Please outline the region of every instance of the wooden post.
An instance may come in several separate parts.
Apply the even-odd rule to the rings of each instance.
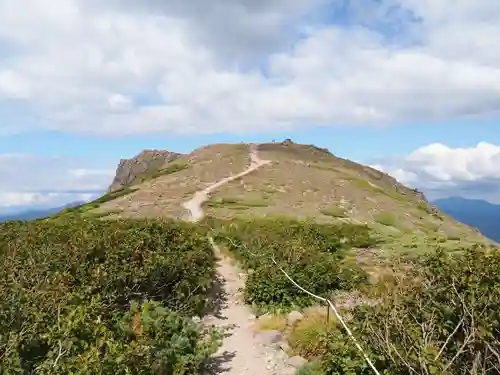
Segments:
[[[327,311],[326,320],[327,325],[329,324],[330,314],[330,307],[327,301],[326,303],[326,307]]]

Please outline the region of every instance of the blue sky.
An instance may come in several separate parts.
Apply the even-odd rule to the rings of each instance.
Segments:
[[[480,142],[486,141],[495,144],[500,144],[500,118],[467,120],[465,121],[395,125],[388,127],[377,127],[363,126],[334,128],[328,127],[311,127],[283,132],[269,132],[258,134],[243,134],[220,133],[205,135],[187,135],[183,136],[159,133],[152,135],[138,135],[117,138],[101,137],[60,132],[40,132],[0,137],[0,149],[7,153],[30,153],[42,156],[66,155],[88,159],[98,159],[103,166],[114,168],[120,158],[129,158],[137,154],[140,150],[148,148],[164,149],[187,154],[197,147],[213,143],[266,142],[291,138],[301,143],[310,144],[328,148],[336,155],[365,163],[390,156],[406,155],[422,146],[434,143],[441,143],[454,148],[475,146]]]
[[[424,190],[432,198],[457,194],[500,203],[500,3],[495,0],[271,0],[264,2],[245,0],[192,0],[188,2],[146,0],[140,3],[129,0],[95,1],[55,0],[47,7],[34,0],[0,0],[0,212],[52,206],[80,199],[90,199],[108,186],[119,158],[131,157],[148,147],[186,153],[204,144],[226,142],[263,142],[290,137],[297,142],[327,147],[336,155],[375,166],[407,184]]]

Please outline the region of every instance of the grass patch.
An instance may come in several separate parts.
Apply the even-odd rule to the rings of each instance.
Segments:
[[[422,211],[428,214],[433,214],[433,211],[429,205],[429,204],[422,200],[417,203],[417,208]]]
[[[360,188],[373,194],[382,194],[402,203],[413,203],[412,199],[406,195],[402,194],[396,189],[392,187],[381,187],[377,185],[370,183],[369,180],[353,177],[346,178],[354,185]]]
[[[272,314],[264,317],[260,317],[256,325],[256,329],[260,331],[268,331],[275,330],[283,332],[287,326],[287,320],[285,315],[281,314]]]
[[[321,209],[320,211],[323,215],[330,216],[336,218],[345,218],[347,215],[347,211],[344,207],[338,206],[329,206],[331,207]]]
[[[104,203],[109,202],[120,197],[122,197],[132,193],[138,189],[136,189],[126,186],[115,191],[105,194],[99,198],[91,202],[81,205],[64,209],[52,217],[58,218],[75,215],[92,216],[101,217],[105,214],[94,214],[90,212],[100,207]]]
[[[336,321],[332,316],[327,323],[325,314],[319,313],[314,313],[303,317],[305,318],[296,324],[288,338],[291,347],[295,354],[303,357],[307,359],[325,356],[327,348],[325,344],[325,339],[329,336],[330,332],[337,330]]]
[[[227,198],[222,198],[211,200],[206,203],[207,206],[213,208],[221,208],[242,209],[248,209],[254,207],[266,207],[269,205],[266,199],[247,199],[233,198],[229,197]]]
[[[393,213],[389,212],[383,212],[376,214],[374,218],[375,222],[387,226],[397,227],[398,224],[396,216]]]
[[[447,236],[447,240],[452,241],[461,241],[462,239],[462,237],[460,235],[456,234],[451,234]]]
[[[423,221],[421,225],[421,227],[426,229],[429,232],[435,232],[439,231],[440,227],[441,227],[440,224],[434,222],[428,221]]]
[[[145,179],[154,179],[163,176],[173,174],[180,171],[184,170],[188,168],[188,164],[184,162],[174,161],[173,161],[169,163],[168,162],[167,166],[154,172],[149,176]]]

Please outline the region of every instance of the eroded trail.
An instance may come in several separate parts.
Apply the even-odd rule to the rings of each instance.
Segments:
[[[253,316],[251,310],[243,303],[239,291],[245,286],[241,271],[227,259],[223,257],[214,241],[210,239],[218,259],[217,268],[223,296],[220,308],[217,312],[204,318],[205,323],[214,326],[227,328],[228,332],[223,341],[223,345],[216,354],[211,368],[207,370],[207,374],[246,375],[289,375],[295,373],[295,369],[285,364],[287,355],[275,346],[268,346],[257,336],[252,328],[253,322]],[[204,218],[204,213],[202,206],[209,198],[210,194],[218,188],[271,162],[272,161],[259,159],[256,147],[252,144],[250,152],[251,162],[249,167],[241,173],[225,178],[196,193],[193,198],[183,204],[190,214],[189,221],[196,222]]]

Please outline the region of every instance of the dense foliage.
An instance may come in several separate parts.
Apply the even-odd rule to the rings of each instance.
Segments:
[[[362,331],[369,335],[372,348],[387,359],[392,371],[402,374],[500,374],[500,253],[496,250],[473,248],[459,254],[450,255],[442,252],[426,256],[422,261],[415,265],[413,279],[420,281],[413,283],[400,281],[395,288],[388,290],[384,300],[374,308],[358,311],[357,316]]]
[[[475,247],[452,255],[441,252],[426,255],[414,263],[403,275],[398,268],[393,279],[384,290],[379,305],[359,307],[352,311],[352,318],[349,322],[350,327],[380,371],[386,374],[418,375],[457,374],[500,374],[500,252]],[[321,357],[325,374],[369,374],[373,373],[340,326],[326,327],[309,329],[292,343],[297,352],[309,358]]]
[[[211,333],[205,339],[201,331],[177,313],[187,315],[200,314],[206,306],[208,292],[214,277],[214,261],[210,245],[200,231],[191,225],[157,221],[142,222],[102,221],[67,218],[63,220],[48,220],[33,222],[9,222],[0,226],[0,373],[18,374],[20,367],[25,374],[74,373],[83,374],[108,373],[129,374],[191,374],[212,347]],[[135,307],[134,301],[145,304]]]
[[[348,290],[367,280],[366,275],[354,262],[348,250],[354,247],[369,247],[375,243],[367,227],[348,224],[335,226],[287,220],[234,220],[229,223],[209,223],[214,229],[216,241],[226,246],[235,256],[245,268],[251,270],[246,283],[245,296],[247,302],[261,308],[280,308],[285,309],[295,306],[305,306],[315,303],[313,299],[295,287],[277,267],[273,260],[299,284],[312,292],[325,297],[336,290]]]

